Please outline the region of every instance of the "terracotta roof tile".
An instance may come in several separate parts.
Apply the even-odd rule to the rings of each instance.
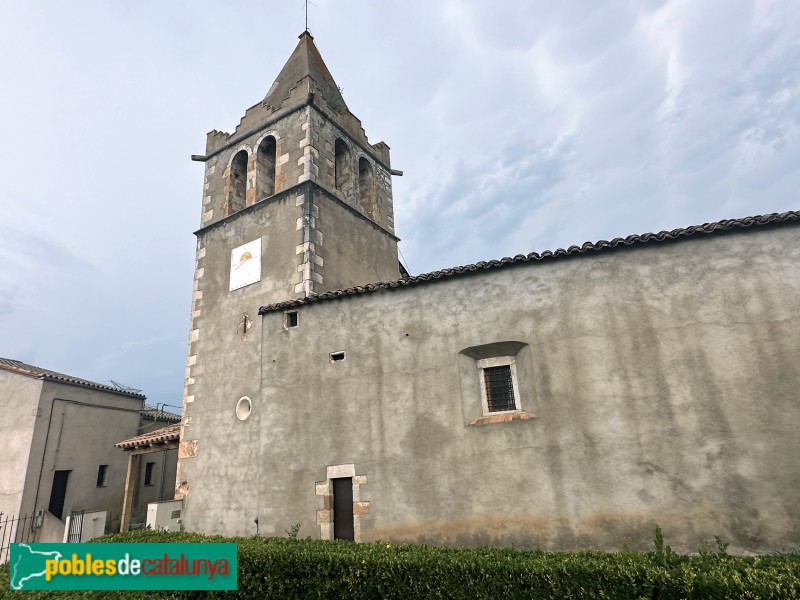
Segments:
[[[145,395],[140,393],[114,386],[99,383],[38,367],[12,359],[0,358],[0,369],[12,372],[33,378],[75,385],[102,390],[137,398],[146,399]]]
[[[151,406],[146,405],[140,412],[142,417],[147,419],[176,422],[181,420],[181,415]]]
[[[180,436],[181,423],[176,423],[160,429],[125,440],[115,444],[115,447],[128,450],[138,448],[156,445],[166,442],[175,441],[179,440]]]
[[[720,221],[655,233],[647,233],[620,238],[615,238],[610,241],[601,240],[594,243],[586,242],[580,246],[573,245],[566,249],[560,248],[554,251],[535,252],[525,255],[520,254],[515,256],[445,269],[415,276],[405,277],[396,281],[375,283],[327,292],[303,298],[262,306],[259,310],[260,315],[271,312],[321,301],[358,295],[383,290],[390,290],[450,278],[480,271],[506,267],[514,264],[543,261],[561,257],[585,255],[605,250],[680,240],[707,234],[714,234],[769,225],[781,224],[800,220],[800,210]]]

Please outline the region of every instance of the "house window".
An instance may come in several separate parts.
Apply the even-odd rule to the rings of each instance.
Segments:
[[[96,483],[97,487],[102,487],[106,485],[106,479],[107,469],[108,465],[99,465]]]
[[[152,479],[153,477],[153,473],[155,462],[146,462],[144,485],[148,486],[153,485]]]
[[[516,411],[520,410],[518,382],[517,384],[515,357],[507,356],[478,360],[477,362],[480,378],[481,393],[484,415],[492,413]]]
[[[290,311],[285,313],[285,328],[293,328],[299,326],[299,316],[297,311]]]

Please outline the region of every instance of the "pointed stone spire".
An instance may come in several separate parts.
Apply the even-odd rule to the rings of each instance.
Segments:
[[[314,91],[321,94],[331,108],[338,111],[347,110],[347,107],[337,85],[325,64],[318,50],[313,41],[313,37],[308,31],[304,31],[299,37],[300,41],[275,80],[264,99],[264,104],[268,105],[275,109],[280,108],[288,97],[292,95],[292,90],[305,80],[309,79],[308,91]]]

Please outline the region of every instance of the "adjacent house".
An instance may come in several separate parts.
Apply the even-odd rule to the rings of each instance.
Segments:
[[[114,447],[117,442],[151,429],[180,421],[179,415],[145,405],[145,396],[137,391],[91,381],[6,358],[0,358],[0,438],[2,445],[0,462],[0,520],[23,518],[25,531],[18,531],[28,541],[63,541],[67,516],[80,511],[107,511],[107,530],[119,529],[127,464],[126,456]],[[160,459],[143,464],[139,476],[142,483],[137,501],[133,506],[134,522],[143,521],[148,502],[172,497],[175,466],[173,456],[171,460]]]
[[[158,429],[146,428],[144,433],[116,444],[117,448],[125,451],[128,461],[125,484],[120,531],[127,531],[133,523],[140,525],[142,516],[142,487],[157,485],[154,478],[158,474],[158,496],[149,502],[173,503],[173,483],[176,475],[177,455],[180,433],[180,418],[172,424]],[[156,466],[160,461],[161,466],[156,472]],[[150,512],[151,507],[148,506],[146,511]],[[144,494],[149,498],[153,494]]]

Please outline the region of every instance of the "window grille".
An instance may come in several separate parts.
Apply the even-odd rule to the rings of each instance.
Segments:
[[[514,395],[511,367],[510,365],[502,365],[504,366],[487,367],[483,369],[484,378],[487,402],[489,412],[508,411],[517,410]]]

